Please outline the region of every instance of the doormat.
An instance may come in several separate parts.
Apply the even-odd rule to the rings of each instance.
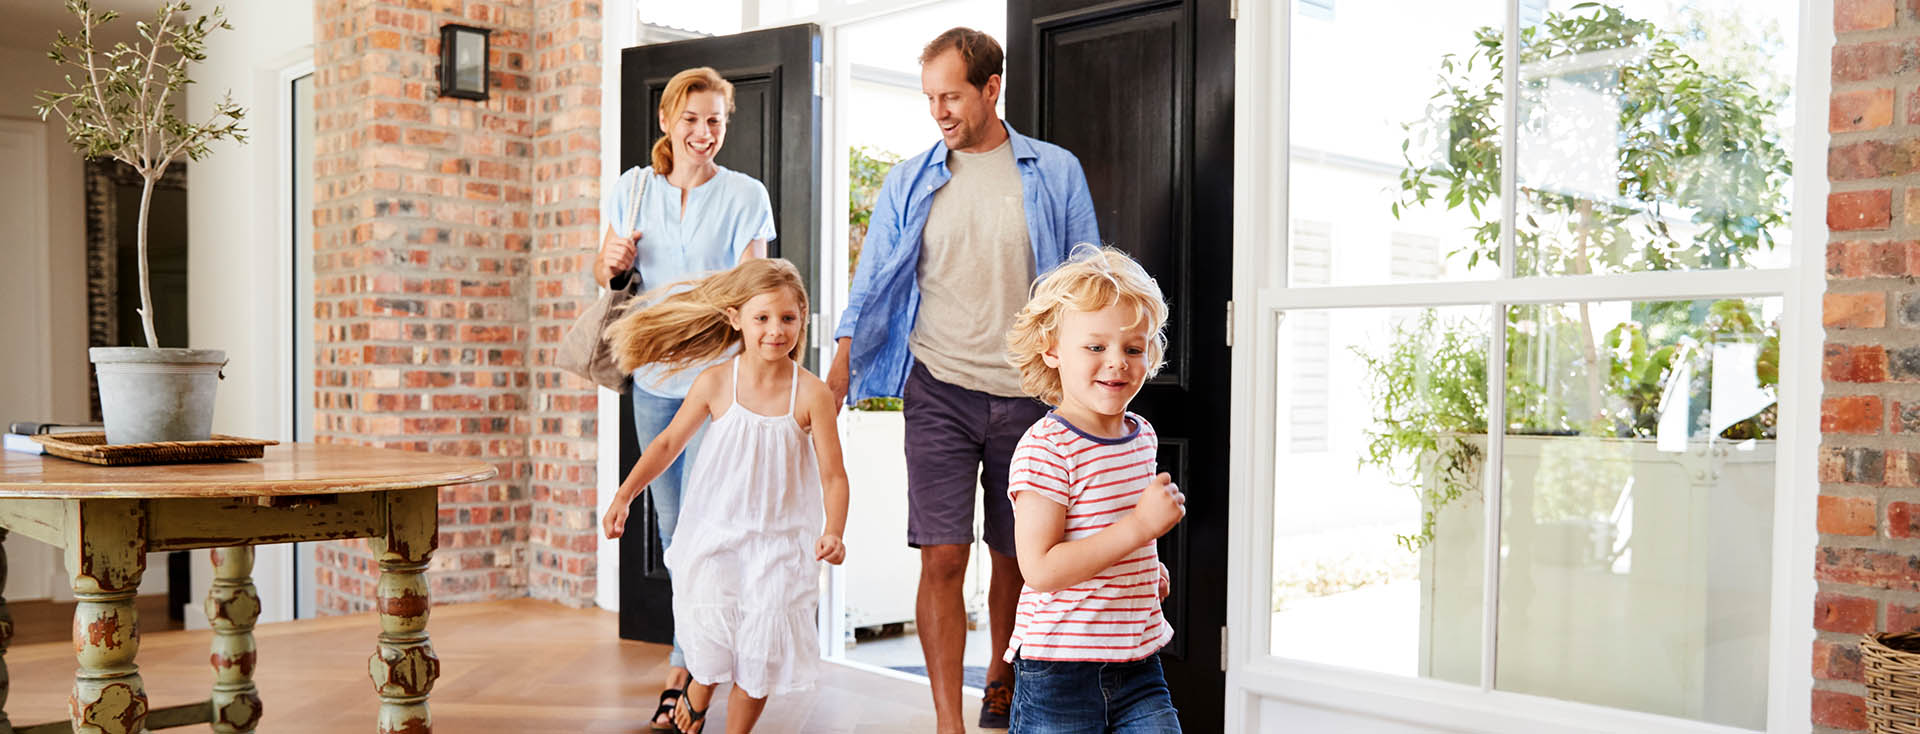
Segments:
[[[984,689],[986,684],[985,666],[964,666],[963,671],[963,686]],[[923,677],[927,675],[926,668],[922,666],[891,666],[891,669]]]

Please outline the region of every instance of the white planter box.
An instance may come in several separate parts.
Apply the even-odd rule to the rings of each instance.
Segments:
[[[899,412],[845,411],[841,412],[839,423],[850,488],[849,515],[844,539],[849,549],[843,567],[846,593],[845,608],[849,629],[913,621],[920,566],[918,552],[906,545],[908,503],[904,448],[904,415]],[[965,590],[969,611],[981,608],[986,571],[983,544],[976,542],[970,563]],[[976,511],[976,536],[981,517]]]
[[[1775,442],[1693,442],[1681,453],[1660,453],[1651,439],[1508,436],[1506,442],[1497,688],[1752,728],[1764,728]],[[1479,683],[1484,569],[1484,497],[1477,490],[1440,510],[1433,542],[1422,551],[1421,675],[1470,684]]]

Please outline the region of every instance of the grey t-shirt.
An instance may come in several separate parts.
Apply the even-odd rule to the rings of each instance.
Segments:
[[[956,386],[1004,397],[1022,397],[1019,373],[1006,361],[1006,334],[1025,299],[1034,276],[1034,261],[1024,208],[1021,179],[1009,141],[990,151],[979,153],[949,151],[947,164],[952,178],[935,193],[925,228],[917,273],[921,301],[908,345],[913,355],[937,379]]]

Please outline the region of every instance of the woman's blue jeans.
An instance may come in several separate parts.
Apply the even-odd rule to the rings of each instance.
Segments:
[[[704,425],[696,433],[673,464],[649,485],[647,493],[651,495],[656,514],[659,539],[663,550],[671,546],[672,537],[676,527],[683,494],[705,431]],[[635,388],[630,388],[637,442],[643,449],[669,425],[683,403],[683,399],[657,396]],[[668,660],[672,667],[685,668],[684,657],[676,639]]]

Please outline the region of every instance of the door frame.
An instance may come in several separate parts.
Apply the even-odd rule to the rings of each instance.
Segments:
[[[279,357],[289,380],[287,410],[281,432],[290,441],[311,441],[315,396],[312,363],[302,366],[298,361],[303,351],[296,344],[305,344],[304,353],[309,360],[317,353],[312,310],[315,282],[312,266],[311,243],[295,240],[301,218],[294,192],[299,185],[299,168],[294,162],[300,154],[295,128],[305,118],[299,115],[293,86],[299,79],[312,77],[317,69],[310,49],[302,49],[301,58],[278,69],[274,96],[279,112],[276,165],[280,189],[287,197],[278,209],[277,224],[280,264],[279,271],[286,275],[286,289],[278,297],[284,337],[279,346]],[[270,553],[267,558],[289,581],[286,614],[292,619],[316,617],[315,542],[290,544],[285,559]],[[305,181],[311,199],[312,176]],[[304,261],[297,253],[309,254]]]

